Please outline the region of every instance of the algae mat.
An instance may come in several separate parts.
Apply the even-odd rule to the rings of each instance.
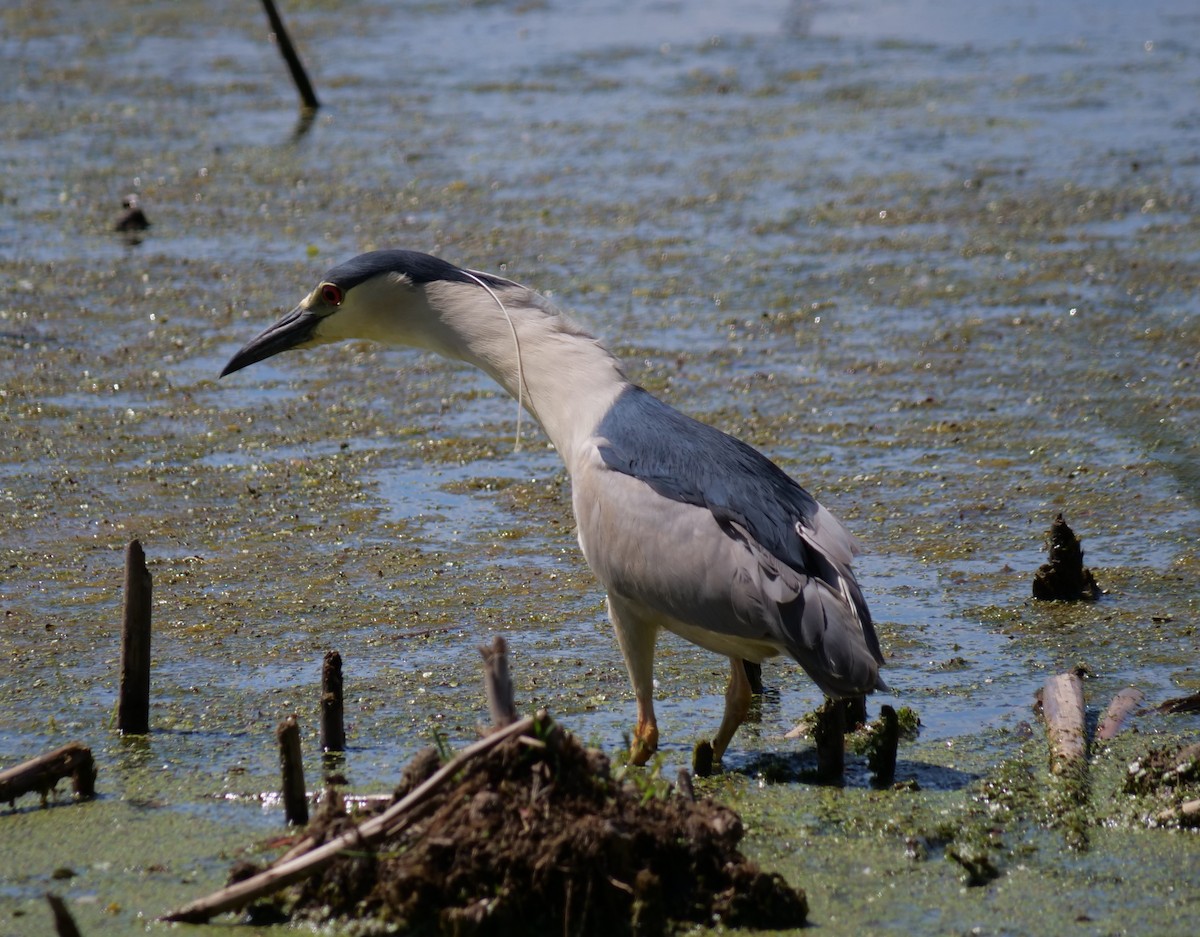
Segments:
[[[829,933],[1044,933],[1196,933],[1196,838],[1124,819],[1092,828],[1088,852],[1071,852],[1028,797],[1018,798],[993,856],[1003,874],[981,887],[964,887],[936,814],[979,833],[988,783],[1015,774],[1045,788],[1030,702],[1047,673],[1083,665],[1094,707],[1134,682],[1154,701],[1195,691],[1200,523],[1200,415],[1198,17],[1190,3],[977,5],[968,23],[948,3],[868,1],[836,8],[780,2],[389,4],[321,1],[284,9],[326,107],[306,129],[258,7],[185,3],[9,4],[2,9],[0,236],[1,560],[0,762],[7,765],[75,738],[92,747],[100,767],[98,802],[0,813],[0,934],[49,933],[43,891],[64,893],[86,934],[139,932],[168,907],[219,883],[233,858],[280,833],[271,732],[293,711],[312,735],[321,655],[335,647],[346,661],[350,751],[342,768],[356,790],[387,790],[411,754],[438,735],[458,745],[484,717],[474,648],[498,631],[509,637],[522,706],[545,706],[586,741],[617,752],[634,707],[598,591],[574,546],[565,476],[538,436],[513,453],[514,407],[483,378],[421,355],[350,345],[285,356],[218,384],[215,374],[239,344],[300,297],[325,268],[363,249],[404,245],[512,276],[550,293],[614,345],[636,379],[673,403],[765,449],[846,521],[868,548],[859,565],[889,658],[887,680],[925,723],[898,770],[922,792],[827,791],[795,780],[808,744],[781,738],[819,700],[796,668],[770,665],[761,722],[740,732],[716,790],[746,817],[746,850],[809,893],[813,921]],[[153,735],[125,744],[112,733],[124,545],[135,535],[145,544],[156,588]],[[721,662],[664,640],[658,675],[666,777],[720,718]],[[1063,510],[1107,596],[1084,608],[1028,600],[1046,527]],[[110,230],[133,191],[153,224],[135,244]],[[1196,736],[1196,716],[1142,716],[1141,736]]]

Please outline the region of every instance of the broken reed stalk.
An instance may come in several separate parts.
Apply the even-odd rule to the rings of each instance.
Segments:
[[[365,821],[357,827],[311,851],[278,864],[260,873],[189,904],[165,916],[163,920],[202,924],[217,914],[235,910],[317,872],[335,859],[343,851],[371,845],[407,826],[409,815],[428,800],[446,781],[455,777],[467,763],[485,754],[510,738],[528,733],[535,727],[535,718],[525,718],[493,733],[464,749],[424,782],[382,814]]]
[[[485,691],[493,726],[498,729],[515,722],[518,717],[514,700],[514,692],[509,668],[507,643],[502,636],[496,635],[490,648],[482,645],[478,648],[484,661]]]
[[[82,798],[94,797],[94,783],[97,772],[90,749],[78,742],[72,742],[46,754],[0,772],[0,802],[11,803],[26,793],[38,792],[44,799],[62,778],[71,777],[76,795]]]
[[[118,731],[123,734],[144,735],[149,734],[149,717],[152,577],[146,566],[144,552],[139,540],[135,539],[128,544],[126,552],[122,654],[118,708]]]
[[[289,824],[301,826],[306,825],[309,817],[299,728],[295,715],[290,715],[280,723],[277,730],[277,738],[279,743],[282,778],[282,796],[286,819]]]
[[[289,69],[292,78],[301,97],[302,109],[309,112],[316,111],[321,105],[310,82],[307,73],[291,40],[290,36],[273,0],[262,0],[264,8],[279,49]]]
[[[320,734],[322,751],[327,752],[343,752],[345,748],[343,679],[341,655],[336,651],[330,651],[325,654],[322,671],[321,712]]]
[[[1072,672],[1050,676],[1046,681],[1043,692],[1043,714],[1046,724],[1051,756],[1051,769],[1054,774],[1061,775],[1071,771],[1084,770],[1086,766],[1086,745],[1083,690],[1080,678]]]

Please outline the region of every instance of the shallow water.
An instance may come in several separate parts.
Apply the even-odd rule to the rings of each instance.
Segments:
[[[129,879],[110,856],[70,846],[73,806],[0,815],[0,840],[65,842],[0,864],[0,934],[46,933],[40,894],[51,886],[72,898],[88,933],[120,932],[221,881],[230,853],[279,829],[277,812],[257,802],[275,783],[272,727],[294,710],[313,744],[321,654],[336,647],[346,660],[352,786],[386,790],[414,750],[440,734],[461,743],[484,717],[475,647],[501,631],[511,640],[521,705],[547,705],[580,735],[615,753],[634,707],[599,593],[574,544],[567,483],[556,455],[526,419],[516,453],[514,404],[477,375],[415,353],[351,345],[283,356],[216,383],[228,355],[310,288],[323,269],[363,249],[405,245],[517,278],[551,294],[620,352],[634,378],[672,402],[768,451],[848,523],[867,548],[858,567],[888,654],[888,698],[919,710],[924,734],[901,758],[932,796],[954,797],[1012,752],[1046,673],[1083,663],[1095,707],[1130,682],[1156,700],[1195,691],[1200,521],[1200,264],[1200,12],[1184,1],[974,5],[969,19],[943,0],[792,2],[353,4],[324,0],[285,10],[326,107],[299,135],[292,88],[256,9],[173,3],[5,7],[0,86],[0,261],[8,288],[0,303],[0,507],[3,511],[0,764],[79,738],[98,754],[102,802],[84,809],[117,824],[154,799],[181,849]],[[113,732],[123,547],[141,537],[155,577],[155,702],[144,770]],[[667,776],[720,719],[723,662],[665,638],[657,671]],[[1046,528],[1059,510],[1076,529],[1107,597],[1094,607],[1040,606],[1028,599]],[[820,697],[802,673],[775,661],[762,722],[738,733],[728,767],[755,777],[762,754],[808,750],[781,737]],[[136,245],[111,232],[123,194],[137,191],[154,225]],[[1138,904],[1078,879],[1115,928]],[[924,908],[895,909],[896,928],[969,924]],[[796,785],[751,785],[743,809],[770,812]],[[980,908],[976,922],[998,934],[1029,931]],[[1195,733],[1195,716],[1154,727]],[[822,926],[839,933],[832,906],[820,905]],[[66,862],[76,878],[49,879]]]

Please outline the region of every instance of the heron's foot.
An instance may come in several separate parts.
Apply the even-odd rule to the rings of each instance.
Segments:
[[[696,744],[693,750],[693,774],[698,777],[708,777],[713,774],[715,766],[719,766],[720,760],[715,757],[712,743],[706,740]]]
[[[636,766],[644,766],[657,751],[658,732],[656,727],[645,727],[639,726],[631,746],[629,756],[629,764]]]

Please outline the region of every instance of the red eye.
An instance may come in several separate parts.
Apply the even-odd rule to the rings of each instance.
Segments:
[[[322,297],[326,303],[335,306],[339,306],[343,300],[343,292],[337,285],[330,283],[325,283],[320,288]]]

